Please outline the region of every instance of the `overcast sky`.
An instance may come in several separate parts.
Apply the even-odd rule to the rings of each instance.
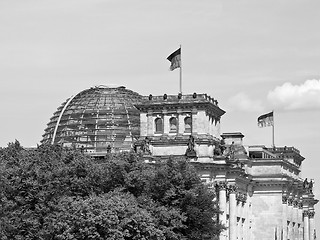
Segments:
[[[320,196],[320,183],[318,151],[320,146],[320,33],[319,29],[320,17],[320,2],[315,0],[306,1],[300,0],[236,0],[232,1],[226,0],[164,0],[160,1],[148,0],[27,0],[0,0],[0,95],[1,109],[0,146],[5,146],[16,139],[24,146],[34,146],[39,143],[47,123],[55,110],[69,97],[91,86],[116,84],[124,86],[143,95],[177,94],[179,90],[179,70],[168,71],[170,63],[165,58],[182,45],[183,82],[183,93],[206,93],[218,100],[219,106],[227,112],[222,118],[222,132],[242,132],[245,136],[244,145],[263,144],[269,147],[272,143],[271,128],[257,128],[257,116],[275,110],[275,145],[280,146],[293,146],[299,149],[305,158],[302,176],[316,179],[315,190],[318,199]],[[317,227],[320,232],[320,208],[317,207]]]

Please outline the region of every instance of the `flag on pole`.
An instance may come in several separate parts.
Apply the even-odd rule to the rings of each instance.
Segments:
[[[272,112],[265,114],[262,115],[258,117],[258,126],[262,128],[262,127],[273,126],[274,122],[273,117],[273,110]]]
[[[167,61],[168,59],[171,63],[170,70],[172,71],[177,68],[181,67],[181,48],[178,49],[167,57]]]

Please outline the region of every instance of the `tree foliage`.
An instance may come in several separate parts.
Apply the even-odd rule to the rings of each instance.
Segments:
[[[203,185],[194,169],[184,160],[170,160],[153,164],[146,164],[143,158],[133,153],[122,153],[109,156],[105,159],[97,161],[92,159],[75,149],[68,149],[55,145],[40,145],[36,149],[26,150],[17,141],[0,150],[0,239],[113,239],[117,240],[136,239],[214,239],[220,232],[222,227],[216,220],[218,212],[213,193]]]

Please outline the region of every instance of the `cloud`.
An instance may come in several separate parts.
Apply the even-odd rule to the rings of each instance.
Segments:
[[[252,99],[246,94],[242,92],[240,92],[229,99],[229,105],[232,111],[233,110],[237,110],[247,112],[261,112],[263,109],[261,102],[261,101]]]
[[[303,83],[299,85],[294,85],[289,82],[284,83],[282,86],[278,86],[273,90],[269,92],[267,97],[269,102],[277,109],[292,110],[301,110],[316,109],[320,109],[320,80],[312,79],[314,80],[307,80]]]

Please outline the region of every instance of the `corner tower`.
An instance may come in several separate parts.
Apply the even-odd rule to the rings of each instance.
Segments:
[[[205,94],[198,94],[194,93],[189,95],[172,95],[154,96],[150,95],[143,98],[141,102],[135,105],[140,112],[140,138],[136,145],[143,151],[159,157],[178,156],[186,156],[197,161],[208,162],[213,162],[214,148],[220,141],[220,118],[226,112],[218,106],[218,101]]]

